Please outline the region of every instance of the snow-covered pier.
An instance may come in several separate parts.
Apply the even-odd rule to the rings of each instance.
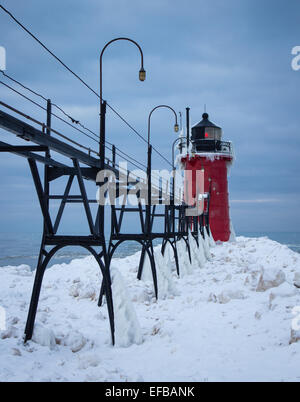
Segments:
[[[39,305],[38,317],[33,340],[24,345],[22,338],[34,273],[26,266],[1,268],[0,303],[7,310],[7,330],[0,332],[0,381],[52,380],[57,381],[71,380],[86,381],[214,381],[244,380],[257,381],[299,381],[300,334],[297,330],[300,306],[300,255],[287,247],[266,238],[252,238],[238,237],[236,242],[219,244],[209,250],[211,256],[209,261],[203,253],[192,265],[178,247],[183,268],[180,280],[176,273],[175,265],[167,249],[164,259],[157,258],[158,283],[162,291],[161,298],[157,301],[154,295],[153,283],[146,266],[142,280],[138,282],[136,275],[138,268],[140,253],[112,261],[112,285],[115,303],[116,346],[112,348],[107,328],[108,317],[106,310],[97,308],[98,285],[102,277],[92,256],[76,260],[69,264],[55,265],[48,270]]]

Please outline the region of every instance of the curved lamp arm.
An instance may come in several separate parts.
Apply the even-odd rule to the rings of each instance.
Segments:
[[[139,77],[140,81],[145,81],[146,77],[146,72],[144,69],[144,59],[142,50],[139,44],[133,40],[129,38],[121,37],[110,40],[103,48],[100,55],[100,99],[102,102],[102,60],[103,54],[106,48],[112,43],[116,41],[123,40],[129,41],[130,42],[137,46],[140,52],[141,58],[141,67],[139,71]]]
[[[148,119],[148,148],[150,145],[150,124],[151,116],[154,111],[159,108],[167,108],[171,110],[174,114],[175,116],[175,120],[174,131],[177,132],[179,131],[179,129],[177,115],[174,109],[171,107],[167,105],[160,105],[155,107],[154,107],[149,114]]]
[[[174,152],[175,144],[179,141],[181,140],[181,142],[184,138],[186,141],[187,137],[185,135],[184,137],[180,137],[175,140],[172,145],[172,166],[173,170],[175,170],[174,161]]]

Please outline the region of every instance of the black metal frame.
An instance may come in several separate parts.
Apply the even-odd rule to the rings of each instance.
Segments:
[[[111,229],[109,243],[107,248],[104,230],[104,205],[98,205],[97,216],[93,219],[90,204],[98,201],[88,199],[85,183],[85,179],[95,181],[99,169],[110,169],[119,177],[120,173],[115,166],[115,147],[112,148],[112,165],[105,163],[105,121],[106,101],[101,102],[101,133],[100,150],[103,156],[98,159],[86,153],[51,136],[52,129],[51,124],[51,100],[47,101],[47,121],[42,131],[0,110],[0,127],[25,140],[35,143],[37,145],[18,146],[0,142],[0,152],[10,152],[27,159],[37,194],[43,218],[43,232],[31,299],[25,331],[25,342],[31,339],[43,280],[46,269],[52,257],[62,248],[68,246],[81,246],[90,252],[97,261],[103,277],[98,303],[100,307],[104,294],[106,298],[112,341],[114,345],[114,319],[113,300],[110,273],[110,264],[114,253],[119,245],[126,241],[135,241],[141,244],[142,249],[137,278],[141,279],[146,255],[148,255],[152,272],[155,295],[157,299],[159,294],[154,253],[153,240],[158,238],[162,240],[161,251],[163,255],[168,242],[173,248],[177,274],[180,275],[180,269],[176,243],[182,238],[185,242],[191,263],[191,253],[189,241],[189,234],[190,230],[198,245],[198,227],[203,235],[203,227],[209,228],[209,197],[207,202],[208,208],[201,217],[192,217],[186,216],[187,205],[175,203],[175,197],[172,193],[170,205],[164,205],[164,213],[156,213],[156,205],[152,204],[151,163],[152,148],[149,144],[147,169],[148,185],[147,194],[137,193],[137,208],[132,208],[122,204],[121,208],[111,205]],[[83,204],[90,234],[78,236],[57,235],[66,204],[75,202]],[[122,221],[125,213],[137,213],[140,221],[140,232],[129,234],[122,232]],[[62,176],[67,178],[66,184],[63,194],[52,194],[50,184]],[[61,202],[54,221],[51,216],[49,209],[49,201],[55,199]],[[153,223],[156,218],[164,218],[164,228],[162,232],[153,233]],[[70,165],[56,161],[51,155],[49,151],[55,151],[69,159]],[[74,179],[77,179],[80,195],[69,195]],[[160,187],[157,199],[157,204],[164,204],[163,193]],[[43,183],[37,166],[37,162],[41,163],[44,167]],[[32,121],[36,121],[20,112],[22,116]],[[143,206],[143,199],[148,201]],[[2,102],[5,107],[11,108]],[[96,183],[100,186],[105,183]],[[86,164],[84,168],[80,163]],[[13,112],[19,112],[12,108]],[[129,186],[126,191],[130,190]]]
[[[61,249],[68,246],[81,246],[90,252],[96,260],[102,273],[105,289],[112,341],[114,345],[114,316],[110,274],[107,268],[107,252],[104,234],[100,219],[101,206],[98,207],[97,218],[93,219],[90,204],[97,201],[88,199],[84,179],[96,181],[96,176],[100,166],[99,160],[51,136],[51,103],[48,99],[47,106],[47,115],[46,132],[41,132],[35,128],[0,110],[0,127],[24,139],[39,144],[35,146],[17,146],[0,142],[0,151],[13,153],[27,158],[37,194],[43,218],[43,232],[32,294],[25,331],[25,342],[32,337],[40,292],[45,271],[52,257]],[[66,204],[70,202],[75,202],[83,204],[90,233],[89,235],[75,236],[57,235]],[[50,189],[50,183],[63,176],[67,176],[67,182],[63,195],[52,195]],[[51,159],[50,150],[54,150],[67,157],[72,161],[72,167]],[[51,199],[60,199],[60,205],[54,222],[50,216],[49,203]],[[77,178],[80,194],[75,196],[69,195],[74,178]],[[41,179],[36,162],[44,163],[44,184]],[[44,157],[34,152],[45,152]],[[84,163],[90,167],[81,167],[80,162]],[[105,168],[113,168],[105,164]]]

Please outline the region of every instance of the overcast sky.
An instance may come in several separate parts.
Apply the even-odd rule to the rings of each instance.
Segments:
[[[223,128],[223,139],[232,140],[235,146],[236,160],[231,172],[229,185],[233,223],[239,233],[250,231],[300,231],[300,189],[299,180],[300,154],[300,71],[293,71],[291,67],[293,46],[300,46],[300,4],[298,0],[209,0],[160,0],[144,1],[130,0],[40,1],[0,0],[1,4],[6,7],[95,89],[99,89],[99,52],[106,42],[118,36],[126,36],[138,41],[144,52],[147,79],[143,84],[137,79],[140,66],[139,53],[133,45],[125,42],[114,43],[106,52],[104,58],[104,96],[141,134],[146,135],[148,112],[156,105],[165,103],[184,113],[186,105],[190,107],[192,123],[196,124],[201,118],[205,103],[211,120]],[[94,131],[98,131],[98,99],[73,77],[10,19],[4,12],[0,11],[0,46],[5,46],[7,53],[7,73],[49,98]],[[26,160],[11,155],[0,154],[0,231],[38,231],[41,225],[38,203],[33,187]],[[107,117],[107,139],[142,162],[146,161],[145,144],[109,111]],[[152,142],[166,158],[171,159],[171,144],[174,140],[173,117],[168,111],[160,110],[153,115]],[[2,101],[19,107],[28,113],[41,117],[30,104],[0,87]],[[67,227],[81,226],[81,219],[75,207],[75,212],[69,212]],[[0,130],[1,141],[14,140],[13,136]],[[155,168],[168,168],[161,159],[155,158]],[[82,138],[82,142],[92,146],[96,144]]]

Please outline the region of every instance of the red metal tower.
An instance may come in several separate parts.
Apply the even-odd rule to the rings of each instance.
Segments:
[[[228,241],[230,237],[230,221],[228,191],[228,166],[232,164],[233,160],[233,155],[232,144],[229,142],[222,141],[222,129],[209,121],[207,113],[204,113],[200,122],[192,128],[192,134],[191,138],[192,148],[191,154],[187,154],[187,156],[182,158],[185,170],[190,170],[194,171],[204,169],[204,192],[210,192],[209,222],[212,234],[215,240]],[[192,173],[193,181],[192,186],[194,194],[196,187],[195,179],[197,174]]]

